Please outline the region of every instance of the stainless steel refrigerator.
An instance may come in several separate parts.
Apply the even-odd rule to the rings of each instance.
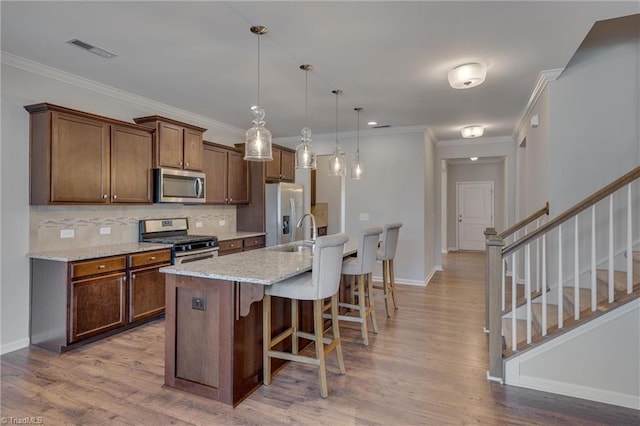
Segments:
[[[304,239],[304,231],[305,227],[297,228],[296,226],[303,214],[304,209],[303,202],[303,187],[301,184],[289,183],[271,183],[266,184],[265,199],[266,245],[271,246]]]

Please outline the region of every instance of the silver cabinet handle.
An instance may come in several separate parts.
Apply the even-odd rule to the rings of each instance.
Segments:
[[[113,198],[114,200],[117,199],[117,195],[113,195]]]
[[[108,195],[107,194],[103,194],[103,197],[101,198],[106,199],[108,198]]]
[[[99,265],[98,264],[97,269],[104,269],[107,267],[104,265]]]
[[[136,274],[132,274],[131,279],[134,280],[136,279]]]
[[[151,260],[156,260],[156,257],[155,256],[151,256],[150,259]]]

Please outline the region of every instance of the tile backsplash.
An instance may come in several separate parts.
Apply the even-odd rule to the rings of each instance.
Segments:
[[[137,242],[138,238],[138,221],[143,219],[188,217],[189,233],[203,235],[218,235],[236,232],[236,206],[198,206],[175,204],[155,204],[146,206],[30,206],[30,252],[35,252]],[[74,238],[61,238],[61,230],[73,230]],[[110,233],[101,235],[101,228],[109,228]]]

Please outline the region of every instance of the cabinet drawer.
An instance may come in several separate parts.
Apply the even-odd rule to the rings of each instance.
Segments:
[[[219,241],[219,251],[221,252],[225,252],[230,250],[241,249],[243,248],[243,243],[241,239],[240,239],[235,240]]]
[[[161,250],[155,251],[145,252],[129,255],[130,259],[129,268],[135,268],[162,263],[170,263],[171,257],[171,252],[169,248],[165,250]]]
[[[71,265],[71,278],[73,279],[111,272],[125,270],[126,268],[126,256],[119,256],[115,257],[111,257],[92,260],[88,261],[74,262]]]
[[[245,238],[244,241],[244,246],[245,250],[255,248],[259,248],[256,246],[264,247],[265,243],[265,236],[258,236],[256,237]]]

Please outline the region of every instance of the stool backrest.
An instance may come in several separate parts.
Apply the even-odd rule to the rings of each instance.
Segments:
[[[317,290],[317,299],[321,299],[333,296],[338,290],[340,280],[342,265],[344,245],[350,238],[346,233],[341,233],[317,238],[315,245],[313,257],[312,276],[312,284]]]
[[[384,227],[382,241],[382,258],[379,257],[378,260],[387,260],[392,259],[395,257],[400,227],[402,227],[402,223],[398,222],[396,223],[385,224]]]
[[[376,256],[378,245],[379,237],[383,230],[381,227],[371,227],[362,230],[361,233],[358,245],[357,260],[357,265],[356,267],[361,275],[373,272],[376,262]]]

